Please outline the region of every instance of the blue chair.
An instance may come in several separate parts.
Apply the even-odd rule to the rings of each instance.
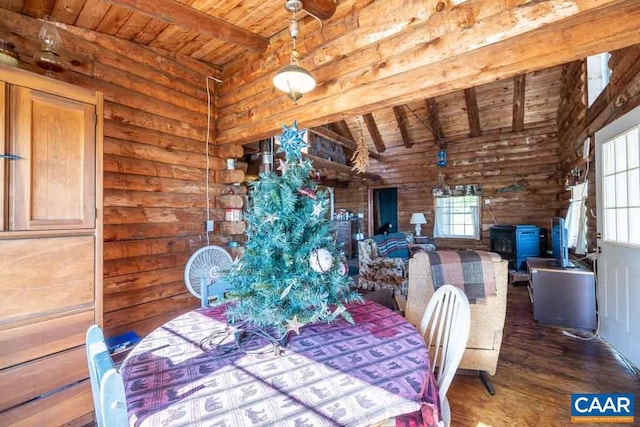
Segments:
[[[201,307],[208,307],[212,300],[219,301],[223,300],[225,298],[225,294],[231,287],[230,283],[225,280],[221,279],[215,281],[211,283],[207,283],[207,276],[202,276],[200,281],[201,299]]]
[[[115,366],[107,348],[102,330],[96,325],[92,325],[88,330],[86,336],[86,348],[89,372],[97,423],[98,427],[113,427],[128,426],[127,405],[123,378]]]

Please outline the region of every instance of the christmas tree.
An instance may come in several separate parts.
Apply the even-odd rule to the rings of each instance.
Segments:
[[[309,178],[313,163],[302,157],[301,149],[307,145],[302,138],[307,130],[298,130],[295,120],[291,127],[283,126],[278,153],[284,153],[284,159],[279,159],[278,172],[261,173],[259,181],[251,182],[249,207],[245,215],[247,239],[243,256],[234,265],[227,278],[232,287],[231,296],[235,301],[226,309],[227,318],[232,322],[245,322],[260,327],[273,329],[275,337],[283,337],[289,330],[298,333],[301,326],[318,321],[329,322],[341,317],[352,323],[351,317],[343,304],[360,300],[359,294],[351,290],[352,279],[347,275],[346,264],[341,261],[339,246],[335,241],[326,217],[330,195]]]

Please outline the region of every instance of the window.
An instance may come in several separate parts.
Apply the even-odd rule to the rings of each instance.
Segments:
[[[466,196],[435,197],[435,210],[434,237],[445,238],[457,238],[480,239],[480,196],[476,195],[464,195]]]
[[[640,246],[640,229],[637,225],[637,220],[640,216],[640,144],[639,140],[640,126],[636,126],[602,144],[602,171],[604,210],[603,237],[606,242],[629,244],[635,246]]]
[[[587,58],[587,83],[588,105],[590,107],[601,92],[602,92],[609,82],[611,71],[608,67],[608,61],[611,55],[607,52],[591,56]]]

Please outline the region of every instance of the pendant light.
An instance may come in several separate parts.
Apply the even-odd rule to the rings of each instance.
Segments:
[[[285,6],[285,8],[292,13],[292,19],[288,29],[292,40],[293,47],[290,56],[290,64],[285,66],[277,72],[273,79],[273,83],[276,88],[286,93],[289,98],[295,103],[302,98],[304,94],[309,92],[315,88],[316,84],[315,80],[309,72],[299,65],[299,54],[296,48],[296,41],[299,34],[299,25],[296,19],[296,12],[302,10],[302,2],[298,0],[287,0]]]

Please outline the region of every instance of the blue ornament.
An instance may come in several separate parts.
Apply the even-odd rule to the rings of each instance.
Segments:
[[[297,121],[294,121],[290,128],[283,124],[282,129],[282,133],[280,137],[280,146],[277,152],[280,153],[284,151],[287,163],[296,159],[301,163],[302,159],[301,149],[309,146],[303,139],[307,129],[299,130],[298,129]]]

